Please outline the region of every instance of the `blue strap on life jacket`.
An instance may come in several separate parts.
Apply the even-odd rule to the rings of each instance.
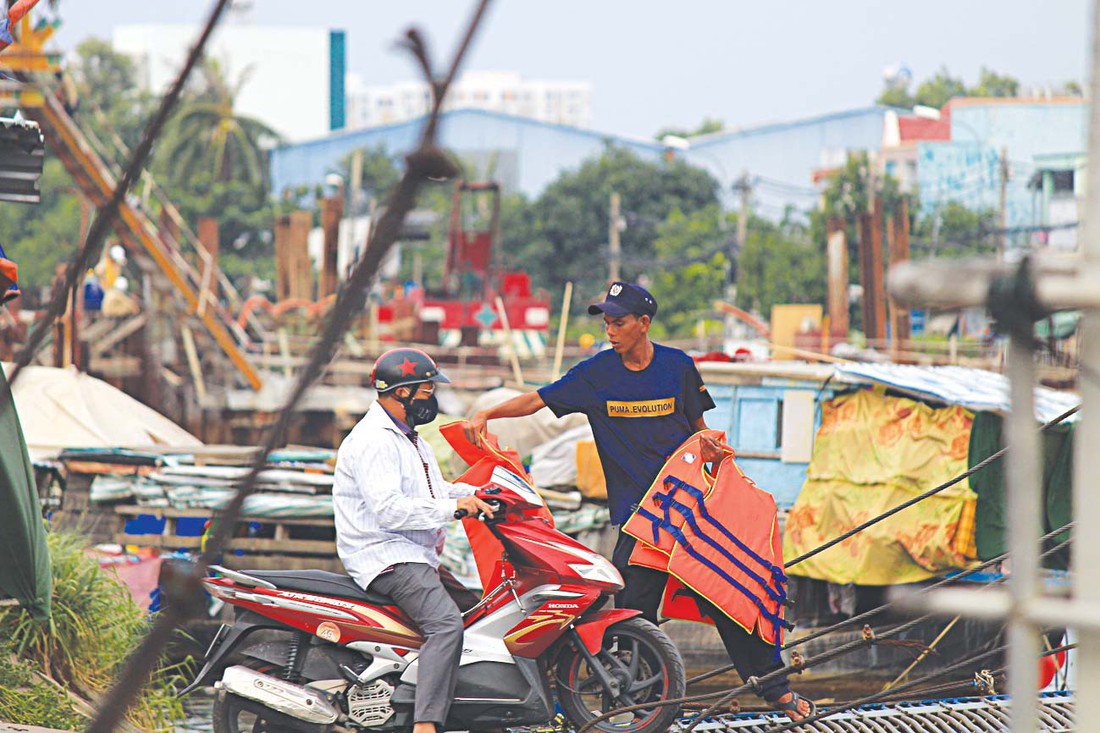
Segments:
[[[766,607],[759,597],[720,567],[693,547],[680,528],[675,526],[669,520],[668,509],[666,508],[664,517],[657,516],[643,507],[638,507],[637,513],[652,524],[668,532],[688,554],[707,567],[750,600],[758,609],[767,621],[771,623],[773,631],[776,661],[779,661],[782,647],[781,638],[781,631],[782,627],[793,628],[778,613],[774,613]]]
[[[757,583],[768,595],[772,600],[783,603],[785,594],[781,586],[778,591],[766,580],[745,563],[742,559],[736,556],[714,539],[706,535],[701,529],[695,516],[690,507],[674,499],[671,495],[657,494],[654,498],[663,509],[665,514],[664,520],[671,525],[670,509],[675,509],[693,530],[696,536],[718,552],[727,560],[738,567]],[[754,553],[748,552],[756,560],[766,567],[767,563],[755,557]]]
[[[702,517],[756,562],[766,568],[777,584],[784,586],[787,582],[787,577],[782,567],[776,565],[761,557],[745,544],[725,526],[716,520],[709,513],[706,507],[703,492],[680,479],[670,476],[663,481],[666,487],[671,486],[670,496],[677,490],[683,490],[696,500],[697,509]]]

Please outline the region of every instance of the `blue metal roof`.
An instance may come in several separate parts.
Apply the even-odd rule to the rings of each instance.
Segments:
[[[471,154],[497,152],[510,156],[509,170],[503,172],[505,186],[534,197],[564,170],[578,167],[584,160],[598,156],[610,144],[630,149],[644,158],[658,159],[664,149],[657,142],[478,109],[460,109],[443,112],[439,129],[439,143],[461,157]],[[270,164],[273,189],[276,195],[287,189],[320,184],[328,173],[334,172],[343,157],[358,149],[382,146],[396,158],[416,148],[427,117],[389,125],[337,132],[321,138],[281,146],[272,151]]]

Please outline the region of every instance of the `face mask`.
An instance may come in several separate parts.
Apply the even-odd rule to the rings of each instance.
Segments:
[[[439,410],[437,399],[434,394],[426,398],[412,399],[404,402],[406,415],[406,423],[412,428],[430,423],[437,417]]]

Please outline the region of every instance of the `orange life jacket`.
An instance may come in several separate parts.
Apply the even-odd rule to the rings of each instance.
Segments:
[[[733,449],[729,447],[714,476],[709,475],[702,460],[701,436],[721,437],[717,430],[694,434],[673,453],[622,530],[639,540],[629,562],[669,572],[671,583],[678,581],[702,596],[745,629],[778,647],[782,642],[786,586],[776,504],[772,495],[756,486],[733,461]],[[676,618],[668,602],[674,596],[671,584],[665,591],[665,614]]]

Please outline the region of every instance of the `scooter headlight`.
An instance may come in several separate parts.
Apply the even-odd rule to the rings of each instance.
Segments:
[[[601,556],[593,554],[587,563],[570,563],[569,567],[579,575],[587,580],[611,586],[620,591],[625,586],[621,575],[614,565]]]

